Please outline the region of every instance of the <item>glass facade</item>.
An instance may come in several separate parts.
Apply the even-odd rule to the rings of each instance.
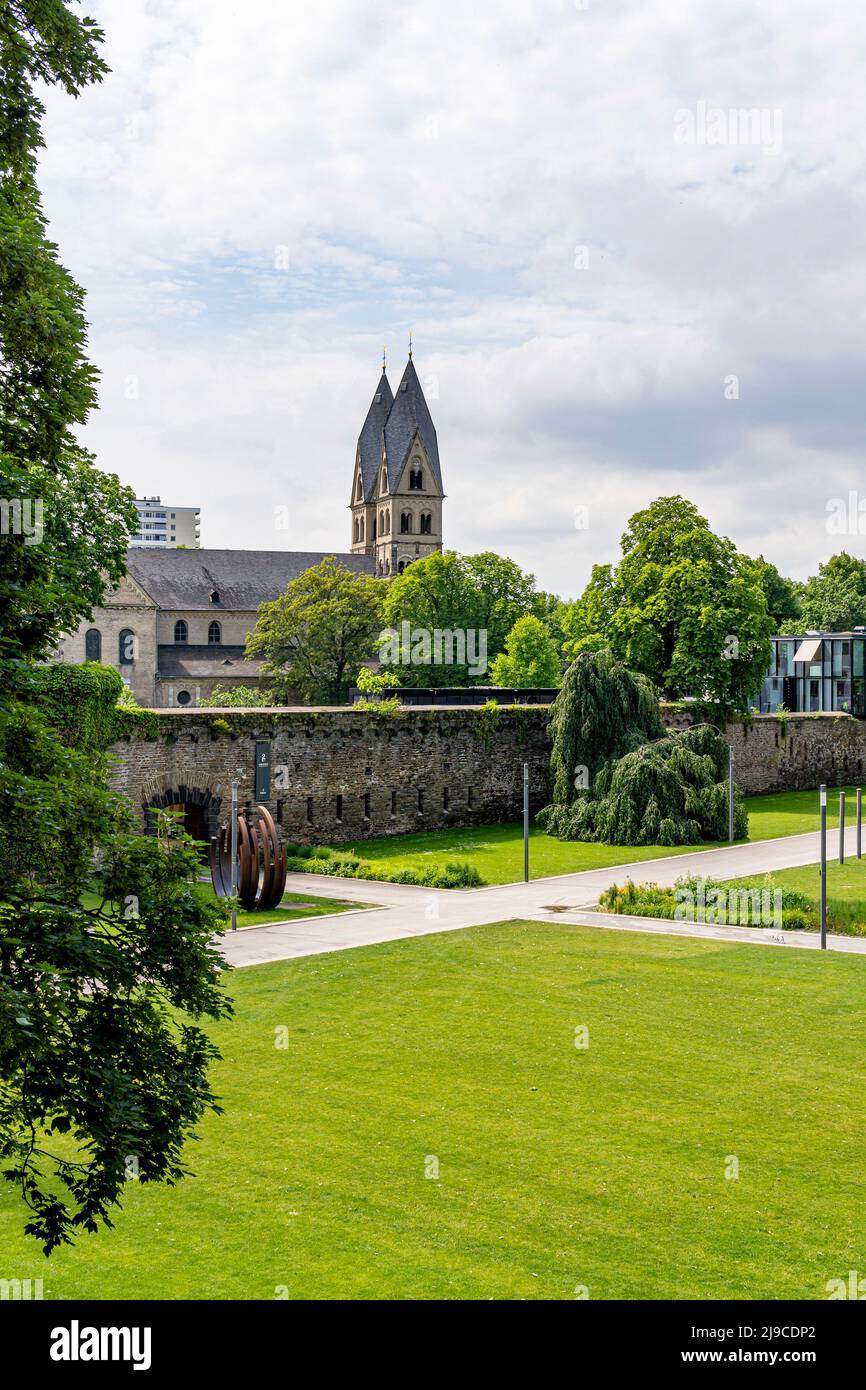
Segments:
[[[763,713],[785,709],[791,712],[844,712],[861,718],[866,717],[866,632],[815,634],[794,637],[782,636],[773,638],[773,658],[759,697],[759,709]]]

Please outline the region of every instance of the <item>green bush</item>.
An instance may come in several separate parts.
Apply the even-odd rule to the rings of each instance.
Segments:
[[[719,904],[716,894],[724,894],[723,920],[732,925],[776,926],[765,921],[756,909],[766,904],[775,911],[775,898],[763,899],[760,895],[767,893],[774,894],[778,887],[769,875],[762,881],[744,885],[687,875],[679,878],[674,887],[663,887],[651,882],[637,885],[629,879],[621,887],[615,883],[601,893],[598,904],[599,910],[611,913],[671,920],[677,918],[677,909],[684,900],[677,898],[677,890],[688,890],[693,896],[697,920],[714,922]],[[817,907],[808,896],[795,889],[782,889],[781,926],[783,930],[816,930],[819,924]],[[698,905],[703,900],[705,913],[703,920],[698,914]],[[737,911],[732,913],[732,895],[736,895],[734,902]],[[740,920],[745,906],[747,921]]]
[[[387,871],[362,858],[352,850],[344,851],[320,847],[311,848],[292,845],[287,858],[288,872],[305,872],[354,879],[380,881],[445,889],[477,887],[484,886],[485,881],[474,866],[462,861],[450,862],[442,869],[432,865],[418,870],[409,868]]]

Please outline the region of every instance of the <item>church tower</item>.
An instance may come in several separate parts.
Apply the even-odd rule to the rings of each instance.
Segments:
[[[359,437],[352,486],[351,552],[375,557],[377,574],[386,577],[402,572],[408,563],[442,549],[442,503],[444,496],[436,432],[413,361],[410,339],[409,359],[395,395],[392,391],[384,368]]]

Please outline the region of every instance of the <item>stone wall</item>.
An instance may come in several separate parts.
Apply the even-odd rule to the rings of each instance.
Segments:
[[[744,791],[751,793],[814,788],[823,782],[831,786],[861,782],[866,764],[866,722],[841,714],[756,715],[751,721],[731,723],[725,731],[733,749],[735,779]]]
[[[255,802],[255,744],[270,744],[271,794],[265,802],[290,842],[354,842],[366,837],[511,820],[522,814],[522,765],[529,762],[531,813],[545,804],[549,749],[544,708],[502,709],[495,720],[475,708],[407,711],[396,719],[344,708],[279,711],[157,711],[160,738],[152,741],[133,739],[115,745],[114,787],[128,795],[147,823],[146,807],[165,800],[209,807],[220,797],[220,820],[225,821],[232,777],[238,777],[240,804]]]
[[[539,707],[502,708],[496,719],[478,708],[406,709],[397,719],[345,708],[268,711],[157,711],[159,738],[152,741],[133,739],[115,746],[114,786],[128,795],[147,823],[146,807],[169,801],[202,808],[201,825],[212,825],[216,814],[225,822],[231,779],[238,777],[240,804],[255,802],[255,743],[270,745],[271,795],[265,800],[290,842],[355,842],[366,837],[513,820],[522,814],[522,764],[530,763],[530,807],[533,814],[547,801],[547,710]],[[766,715],[729,725],[725,732],[734,750],[735,779],[746,794],[861,782],[866,760],[866,724],[847,715]]]

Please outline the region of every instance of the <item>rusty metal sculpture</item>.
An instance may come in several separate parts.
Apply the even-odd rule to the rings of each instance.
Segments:
[[[258,805],[253,812],[241,811],[238,815],[238,876],[237,895],[240,906],[245,910],[262,910],[274,908],[280,903],[285,889],[287,852],[273,819],[266,807]],[[231,897],[231,825],[221,827],[219,835],[212,838],[210,845],[210,864],[212,881],[216,894],[223,898]]]

